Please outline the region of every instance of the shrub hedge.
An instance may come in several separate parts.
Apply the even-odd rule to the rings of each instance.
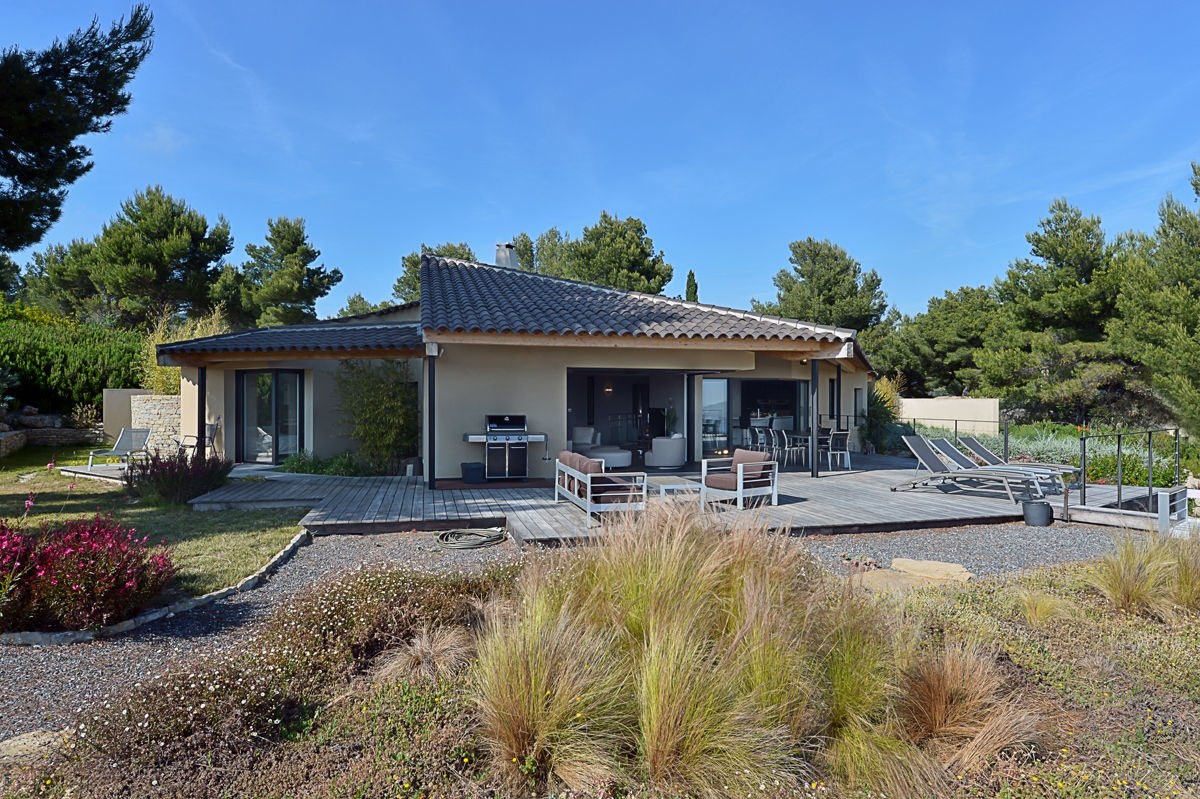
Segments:
[[[83,403],[100,404],[103,388],[125,388],[138,386],[138,360],[142,339],[136,332],[103,328],[95,326],[39,323],[10,315],[0,318],[0,368],[7,368],[16,373],[20,381],[16,396],[21,402],[34,405],[44,411],[66,411]]]

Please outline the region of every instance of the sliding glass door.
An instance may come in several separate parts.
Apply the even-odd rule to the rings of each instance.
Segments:
[[[241,462],[275,464],[280,463],[303,449],[303,372],[291,370],[258,370],[237,372],[237,460]]]

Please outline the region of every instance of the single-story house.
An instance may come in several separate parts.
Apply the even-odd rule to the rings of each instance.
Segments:
[[[523,416],[534,435],[527,452],[529,477],[550,477],[558,450],[602,443],[640,453],[655,437],[683,436],[687,461],[730,451],[757,425],[806,432],[816,426],[855,431],[864,418],[872,369],[852,330],[677,299],[604,287],[497,266],[425,254],[421,262],[421,300],[368,314],[299,325],[264,328],[160,345],[158,363],[182,367],[182,433],[197,434],[203,424],[217,424],[215,447],[236,462],[279,463],[301,449],[324,458],[355,447],[342,423],[335,378],[340,362],[349,359],[406,359],[419,386],[423,474],[430,480],[459,477],[461,463],[485,461],[485,444],[465,440],[467,433],[483,433],[487,415]],[[497,261],[507,261],[507,246],[499,248]],[[593,441],[571,442],[574,433]],[[852,431],[851,449],[857,448],[858,436]]]

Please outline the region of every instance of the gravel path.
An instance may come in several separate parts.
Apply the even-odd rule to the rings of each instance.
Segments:
[[[427,571],[477,570],[484,565],[521,557],[519,549],[510,541],[489,549],[431,551],[437,547],[436,534],[407,532],[381,535],[320,537],[302,549],[260,588],[145,626],[123,636],[74,645],[43,647],[0,646],[0,740],[37,729],[62,729],[70,723],[72,712],[146,676],[158,673],[174,658],[190,658],[243,641],[245,625],[261,620],[290,598],[334,574],[377,563],[404,564]]]
[[[884,569],[897,557],[958,563],[977,575],[995,575],[1062,563],[1091,560],[1113,549],[1114,531],[1104,528],[1058,524],[1046,528],[1028,527],[1020,523],[909,531],[805,537],[804,544],[822,563],[839,574],[843,572],[840,555],[844,552],[853,557],[875,558]]]

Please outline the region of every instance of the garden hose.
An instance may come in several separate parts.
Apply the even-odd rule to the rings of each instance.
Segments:
[[[490,547],[504,542],[507,538],[507,534],[501,527],[478,529],[456,529],[439,533],[438,538],[439,544],[449,549],[470,549]]]

